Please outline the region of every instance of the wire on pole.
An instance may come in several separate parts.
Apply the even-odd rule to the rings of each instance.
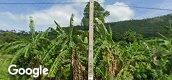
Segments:
[[[142,9],[146,9],[155,10],[168,11],[172,11],[172,9],[159,8],[147,7],[136,6],[130,5],[124,6],[126,5],[118,5],[116,6],[123,7],[130,7]]]
[[[84,3],[84,4],[88,2],[43,2],[35,3],[36,2],[32,3],[20,3],[22,2],[16,3],[2,3],[1,1],[0,5],[33,5],[38,4],[42,5],[53,4],[77,4],[75,3],[83,4]]]
[[[17,2],[13,3],[4,3],[0,2],[0,5],[46,5],[57,4],[61,5],[68,4],[85,4],[89,2],[46,2],[32,3],[20,3],[22,2],[16,3]],[[116,6],[125,7],[131,7],[140,9],[144,9],[155,10],[168,11],[172,11],[172,9],[163,8],[149,7],[144,7],[132,5],[125,5],[127,6],[123,5],[118,5]],[[104,4],[105,4],[105,3],[104,2]]]

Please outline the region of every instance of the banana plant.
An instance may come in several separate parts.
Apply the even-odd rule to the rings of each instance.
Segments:
[[[95,48],[94,52],[95,50],[94,60],[95,62],[94,63],[96,75],[97,78],[100,79],[100,77],[104,80],[114,80],[115,76],[119,73],[121,65],[120,64],[120,60],[119,56],[118,45],[113,41],[112,37],[112,33],[111,29],[107,30],[107,29],[103,23],[97,18],[96,19],[96,20],[98,24],[96,24],[95,29],[95,47],[93,48]]]
[[[44,64],[45,63],[49,63],[46,65],[50,67],[50,69],[48,77],[51,77],[57,79],[55,80],[60,80],[62,79],[67,80],[65,79],[82,80],[86,80],[87,78],[86,73],[86,67],[82,65],[86,65],[87,50],[86,49],[88,43],[87,40],[88,42],[86,35],[84,38],[85,32],[78,31],[74,29],[73,23],[73,19],[74,15],[72,15],[70,21],[70,26],[69,28],[65,30],[63,29],[59,26],[58,25],[56,21],[55,22],[57,26],[57,29],[55,30],[57,34],[57,36],[55,39],[51,40],[51,44],[48,46],[50,46],[46,53],[46,54],[43,59]]]
[[[33,36],[29,39],[16,41],[11,43],[5,43],[1,46],[1,50],[5,50],[9,52],[10,53],[14,54],[13,58],[12,59],[10,64],[15,64],[19,66],[17,67],[30,67],[32,68],[37,67],[42,64],[43,64],[42,61],[41,62],[43,56],[45,52],[46,47],[47,49],[47,44],[49,44],[50,43],[48,39],[46,39],[48,32],[49,29],[48,28],[45,32],[37,34],[35,32],[34,23],[33,19],[30,19],[30,35],[31,35]],[[27,76],[22,76],[25,77]]]

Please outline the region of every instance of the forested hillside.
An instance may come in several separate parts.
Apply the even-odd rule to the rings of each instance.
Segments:
[[[167,30],[170,25],[171,25],[172,21],[172,14],[170,14],[162,16],[151,18],[139,20],[135,20],[123,21],[117,22],[107,23],[106,25],[110,27],[111,27],[112,30],[115,35],[114,34],[115,38],[116,38],[120,39],[122,35],[120,34],[124,34],[124,32],[128,31],[130,29],[136,31],[136,32],[141,34],[145,37],[160,37],[159,33],[160,33],[166,36],[169,36],[169,34]]]

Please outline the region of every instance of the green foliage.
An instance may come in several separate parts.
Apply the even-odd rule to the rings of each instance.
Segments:
[[[105,21],[105,17],[109,16],[111,14],[107,11],[105,11],[105,9],[96,1],[94,1],[94,16],[95,18],[99,18],[104,24]],[[82,21],[81,25],[85,27],[87,28],[85,29],[88,29],[89,21],[89,9],[90,3],[88,2],[84,10],[84,15],[83,13],[84,17],[83,16],[81,23]],[[97,23],[95,19],[94,21],[96,23]]]
[[[141,34],[138,34],[130,29],[130,30],[124,33],[123,40],[124,40],[129,43],[130,41],[131,43],[137,41],[144,39],[143,38]]]
[[[8,43],[16,41],[18,38],[18,36],[14,33],[16,32],[5,31],[7,32],[0,32],[0,44],[6,42]]]
[[[172,36],[171,32],[172,34],[172,22],[169,22],[169,25],[164,27],[167,32],[167,34],[169,34],[170,38]]]
[[[6,66],[9,66],[10,60],[12,56],[10,55],[2,55],[2,53],[0,53],[0,65],[1,63],[0,68],[0,73],[1,77],[0,75],[0,80],[8,80],[9,79],[8,70],[7,72],[8,68],[7,70],[8,67]]]
[[[122,34],[123,34],[129,30],[130,29],[131,29],[136,32],[136,33],[141,34],[145,37],[148,38],[157,37],[161,38],[161,36],[157,33],[160,33],[165,36],[168,37],[172,34],[168,32],[170,31],[168,31],[170,26],[169,27],[169,22],[171,25],[172,14],[170,14],[166,15],[152,18],[137,20],[129,20],[125,21],[113,22],[104,24],[108,27],[111,27],[112,30],[114,35],[113,34],[113,39],[117,41],[119,41],[123,38]]]
[[[111,28],[107,28],[104,24],[100,19],[96,18],[95,20],[97,24],[95,25],[94,44],[94,65],[95,79],[100,80],[165,80],[171,78],[172,70],[171,65],[172,67],[172,39],[170,38],[143,39],[136,32],[129,30],[131,31],[126,32],[124,38],[128,42],[124,43],[127,45],[120,44],[124,42],[115,42],[113,39],[113,34]],[[78,80],[87,80],[88,59],[87,61],[88,54],[87,56],[88,48],[88,31],[78,30],[73,26],[73,19],[74,15],[72,15],[70,21],[70,28],[62,28],[58,25],[56,21],[55,22],[57,29],[50,28],[43,32],[36,34],[35,35],[35,31],[31,31],[32,38],[30,38],[0,45],[0,49],[9,53],[13,53],[14,55],[11,61],[11,63],[17,64],[20,67],[37,67],[41,65],[48,68],[49,72],[48,76],[41,76],[36,80],[47,80],[51,79],[60,80],[71,80],[69,79]],[[32,79],[31,76],[21,76],[17,75],[13,76],[12,80],[14,79],[23,80],[28,79]],[[52,38],[49,37],[52,30],[54,34]],[[33,30],[35,29],[30,29]]]

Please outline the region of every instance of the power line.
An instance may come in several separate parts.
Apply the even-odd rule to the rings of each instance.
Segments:
[[[70,4],[83,3],[88,3],[86,2],[43,2],[39,3],[41,2],[37,3],[2,3],[1,1],[0,5],[31,5],[38,4],[42,5],[51,4]]]
[[[118,5],[116,6],[126,7],[130,7],[142,9],[146,9],[155,10],[168,11],[172,11],[172,9],[159,8],[154,8],[156,7],[152,8],[154,7],[144,7],[138,6],[128,5],[126,6],[122,5]]]
[[[61,5],[68,4],[85,4],[88,2],[48,2],[34,3],[2,3],[1,1],[0,5],[46,5],[57,4]],[[144,7],[132,5],[125,5],[127,6],[123,5],[115,5],[117,6],[126,7],[130,7],[142,9],[156,10],[167,11],[172,11],[172,9],[159,8],[151,7]]]

